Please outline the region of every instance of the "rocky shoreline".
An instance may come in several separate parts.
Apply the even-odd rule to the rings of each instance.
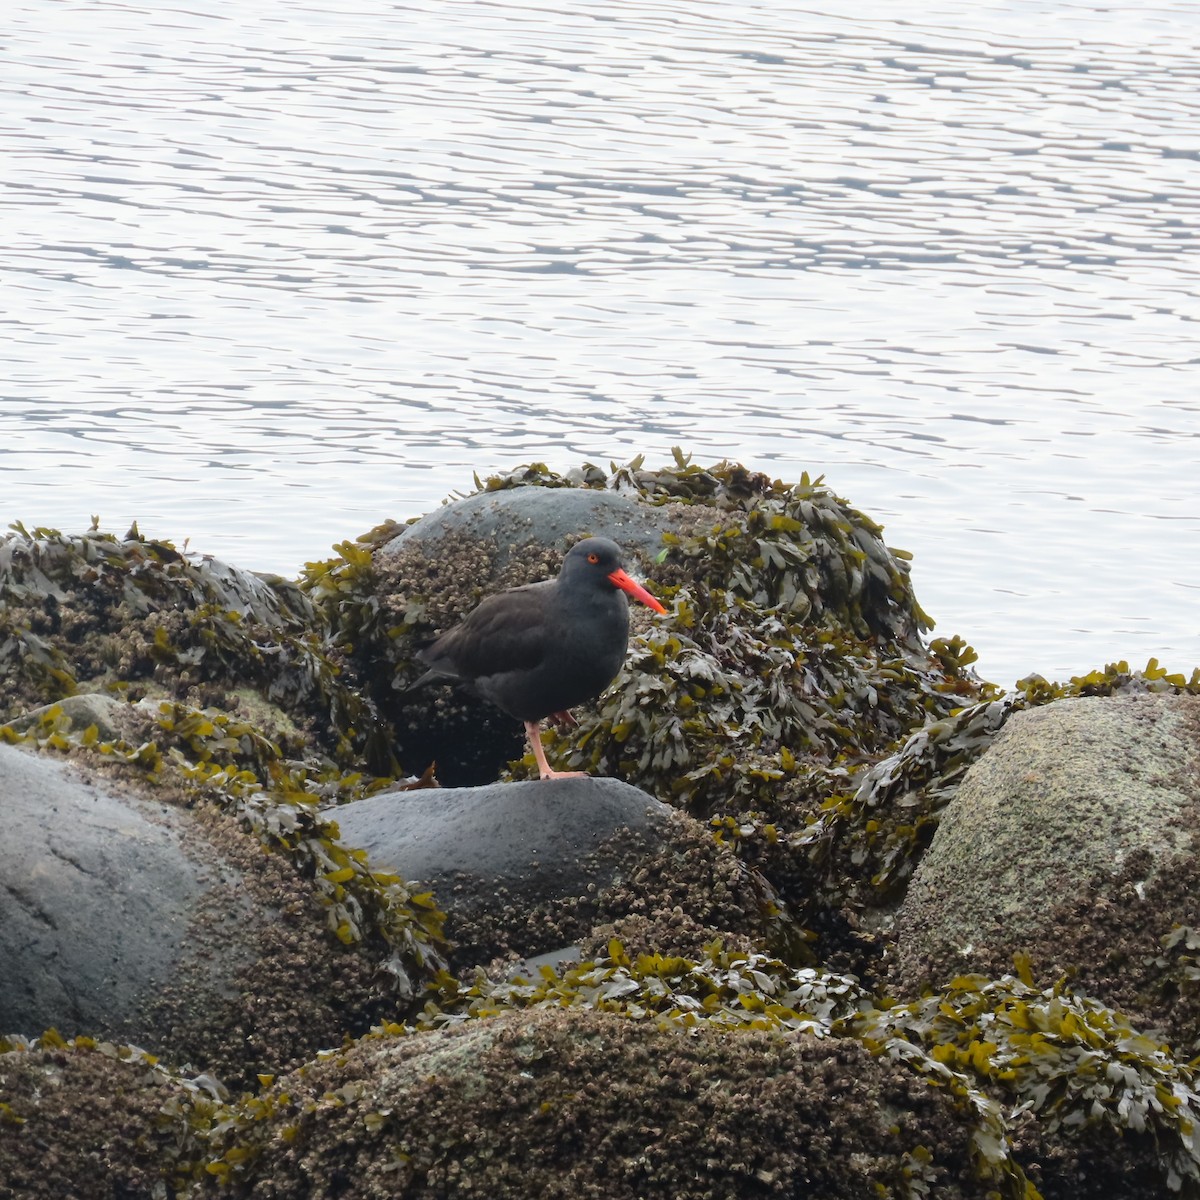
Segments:
[[[881,528],[815,479],[786,484],[732,463],[700,468],[681,455],[668,467],[519,468],[409,524],[385,523],[291,581],[243,570],[140,536],[13,529],[0,551],[0,1198],[417,1197],[1089,1197],[1200,1196],[1200,848],[1200,679],[1118,663],[1062,684],[1032,676],[1007,695],[976,676],[961,638],[931,638],[902,553],[885,546]],[[546,741],[551,761],[593,777],[537,782],[517,724],[448,687],[409,693],[419,647],[494,590],[553,575],[565,550],[583,533],[610,536],[669,613],[636,612],[627,665],[608,692]]]

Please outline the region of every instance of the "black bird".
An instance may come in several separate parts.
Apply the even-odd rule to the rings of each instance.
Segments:
[[[597,696],[616,676],[624,660],[628,639],[628,595],[662,614],[668,610],[621,569],[621,549],[608,538],[592,537],[577,543],[566,555],[557,578],[504,591],[484,599],[460,624],[444,633],[416,656],[428,669],[412,687],[439,680],[460,683],[523,724],[542,779],[578,776],[586,773],[551,771],[540,738],[540,722],[549,716],[570,719],[569,709]]]

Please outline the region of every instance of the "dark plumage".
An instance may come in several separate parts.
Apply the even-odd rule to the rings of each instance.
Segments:
[[[548,767],[540,741],[540,722],[597,696],[616,677],[624,659],[628,638],[628,594],[661,613],[665,608],[621,569],[621,549],[608,538],[588,538],[575,545],[565,556],[558,578],[516,588],[486,598],[457,626],[443,634],[416,656],[428,669],[413,687],[435,679],[460,683],[523,723],[543,779],[562,776]]]

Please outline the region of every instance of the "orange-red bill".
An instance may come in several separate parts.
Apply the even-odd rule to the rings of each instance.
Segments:
[[[659,613],[666,613],[667,609],[654,597],[620,568],[607,575],[610,582],[627,593],[635,599]]]

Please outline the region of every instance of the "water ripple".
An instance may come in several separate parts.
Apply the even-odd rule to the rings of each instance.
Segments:
[[[1200,15],[1185,2],[1117,9],[1092,3],[840,6],[821,14],[787,3],[531,2],[314,5],[257,0],[206,12],[175,2],[96,5],[67,31],[53,0],[10,4],[3,151],[5,385],[0,393],[0,456],[10,517],[79,529],[94,510],[116,529],[130,521],[252,565],[286,571],[381,518],[423,512],[479,471],[537,458],[562,466],[688,447],[701,457],[738,456],[786,478],[810,469],[888,525],[889,538],[915,552],[917,589],[927,609],[979,645],[984,670],[1006,683],[1030,668],[1063,675],[1117,656],[1200,664],[1196,401],[1200,115],[1194,50]]]

